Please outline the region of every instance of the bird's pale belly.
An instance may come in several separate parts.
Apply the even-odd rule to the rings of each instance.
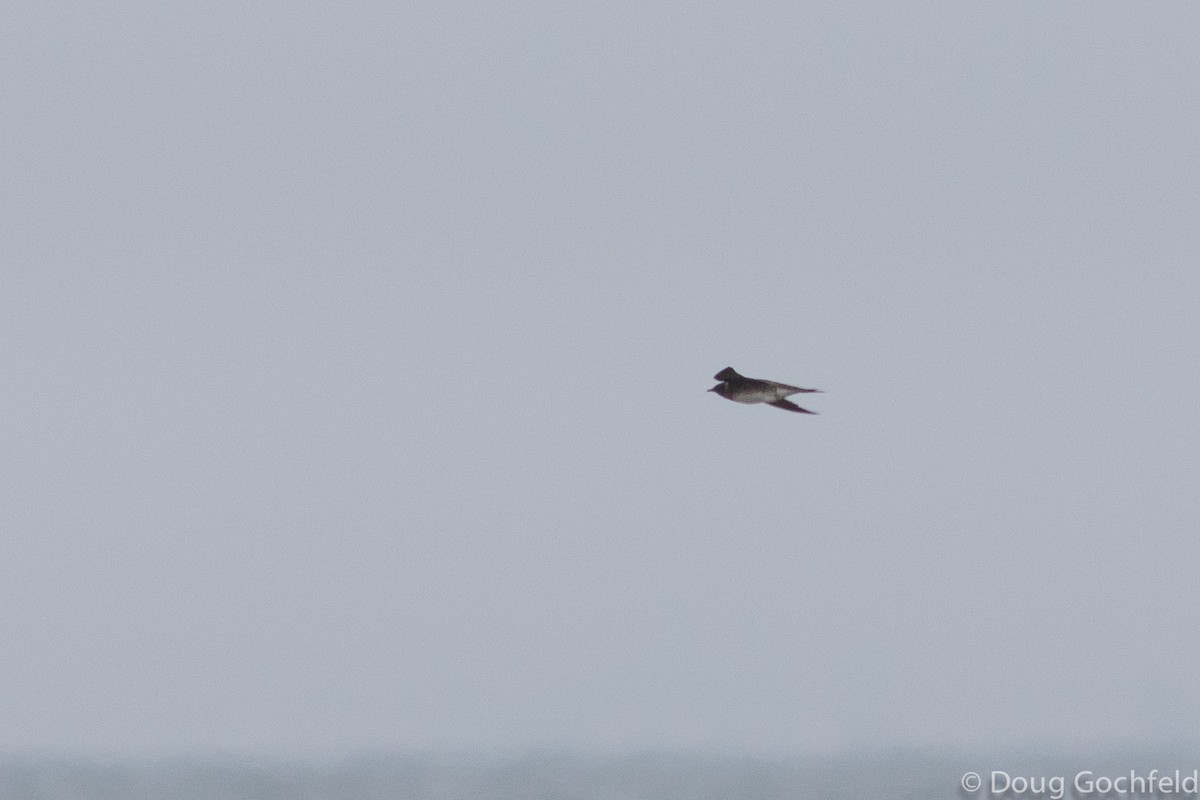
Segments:
[[[775,402],[786,394],[774,389],[755,389],[736,392],[730,399],[740,403],[751,404]]]

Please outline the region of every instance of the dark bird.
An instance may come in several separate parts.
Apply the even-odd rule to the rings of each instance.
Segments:
[[[748,404],[766,403],[775,407],[799,413],[813,414],[817,413],[800,407],[785,398],[796,393],[814,393],[822,390],[802,388],[772,381],[749,378],[739,374],[730,366],[715,374],[714,378],[722,382],[709,390],[736,402]]]

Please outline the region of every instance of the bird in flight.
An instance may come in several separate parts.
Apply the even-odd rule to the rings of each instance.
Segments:
[[[749,378],[739,374],[730,366],[715,374],[714,378],[722,382],[709,390],[735,402],[749,404],[766,403],[775,407],[798,413],[814,414],[818,413],[800,407],[785,398],[796,393],[814,393],[822,390],[802,388],[772,381]]]

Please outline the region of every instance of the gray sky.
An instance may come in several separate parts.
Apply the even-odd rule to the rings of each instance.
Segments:
[[[853,746],[1195,741],[1200,709],[1197,521],[1200,517],[1200,227],[1200,8],[1191,3],[562,3],[220,2],[20,5],[0,24],[0,409],[0,747],[124,751],[241,748],[287,753],[405,747],[728,748],[773,753]],[[722,367],[820,389],[810,417],[732,404],[705,391]]]

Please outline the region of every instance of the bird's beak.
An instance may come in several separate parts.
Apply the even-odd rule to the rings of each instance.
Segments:
[[[715,386],[705,391],[710,392],[716,391],[717,388],[719,388]]]

